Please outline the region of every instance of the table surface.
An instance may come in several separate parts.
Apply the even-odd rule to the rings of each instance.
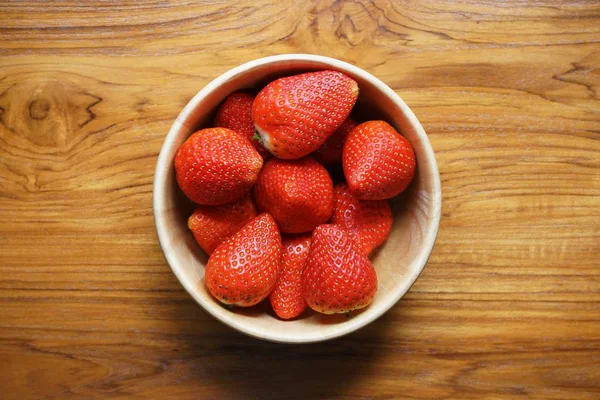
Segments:
[[[384,1],[145,1],[63,2],[51,6],[41,1],[3,1],[0,5],[0,394],[1,399],[126,399],[149,398],[255,399],[485,399],[599,399],[600,390],[600,4],[596,1]],[[210,80],[236,65],[263,56],[295,52],[323,54],[352,62],[379,77],[405,99],[427,130],[438,159],[443,189],[443,213],[437,243],[423,274],[405,297],[383,317],[362,330],[338,340],[314,345],[279,345],[248,338],[219,323],[197,306],[181,287],[162,256],[153,224],[151,191],[155,163],[165,135],[185,103]]]

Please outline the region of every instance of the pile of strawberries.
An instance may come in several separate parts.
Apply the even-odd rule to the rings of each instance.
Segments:
[[[281,78],[271,82],[256,95],[242,91],[231,94],[218,108],[213,128],[203,129],[191,135],[179,148],[175,157],[176,179],[183,193],[198,205],[187,223],[198,243],[210,256],[205,269],[205,284],[212,295],[225,305],[247,307],[255,305],[268,297],[275,313],[282,319],[296,318],[308,307],[325,314],[344,313],[370,305],[378,286],[376,271],[367,256],[387,239],[394,219],[387,200],[404,191],[414,177],[416,156],[409,142],[384,121],[367,121],[360,124],[350,116],[360,91],[357,82],[340,72],[326,70]],[[341,164],[345,182],[334,185],[329,171]]]

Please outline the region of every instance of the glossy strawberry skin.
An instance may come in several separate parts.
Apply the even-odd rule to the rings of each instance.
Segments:
[[[254,140],[255,130],[252,118],[252,107],[255,96],[245,91],[239,91],[233,93],[227,97],[221,105],[217,109],[213,125],[216,127],[221,127],[230,129],[234,131],[250,141],[260,155],[265,159],[269,158],[271,155],[262,145],[258,140]]]
[[[330,177],[325,168],[311,157],[306,157],[298,160],[284,160],[273,158],[267,161],[259,176],[257,183],[253,190],[255,200],[259,211],[271,213],[284,233],[300,233],[312,231],[315,227],[328,221],[331,216],[333,208],[333,184]]]
[[[371,303],[376,293],[378,284],[376,272],[372,264],[342,227],[331,224],[317,226],[313,233],[311,248],[302,279],[303,286],[302,290],[303,296],[309,307],[318,312],[326,314],[345,313],[365,307]]]
[[[405,190],[413,179],[416,167],[416,160],[414,150],[406,138],[402,136],[392,127],[384,121],[370,121],[361,124],[354,128],[347,137],[343,149],[343,165],[344,173],[350,189],[360,200],[382,200],[391,198]]]
[[[393,221],[393,217],[389,203],[385,200],[360,200],[353,195],[346,184],[338,184],[334,189],[334,208],[331,223],[343,227],[348,233],[365,255],[369,255],[373,250],[385,242],[391,231]]]
[[[225,304],[243,307],[248,307],[257,304],[270,294],[278,280],[281,268],[282,244],[281,237],[274,219],[267,213],[258,216],[230,238],[217,247],[209,259],[205,269],[205,282],[210,292],[216,299]]]
[[[322,146],[313,153],[315,159],[325,165],[338,164],[342,163],[342,158],[343,144],[351,130],[359,124],[349,117],[342,124],[325,142]]]
[[[311,234],[304,234],[297,236],[284,236],[282,240],[283,244],[282,269],[277,283],[269,298],[272,308],[280,319],[290,319],[299,316],[306,309],[307,305],[302,295],[302,276],[310,250]]]
[[[248,193],[238,201],[218,206],[206,206],[198,205],[193,213],[188,220],[188,226],[201,248],[209,255],[222,243],[238,231],[257,216],[257,211],[251,195]]]
[[[236,201],[246,194],[256,181],[259,172],[263,164],[263,160],[250,143],[235,132],[225,128],[208,128],[199,131],[190,136],[180,147],[176,153],[174,162],[177,182],[184,194],[194,202],[203,205],[220,205]]]
[[[289,159],[298,159],[318,149],[349,115],[358,97],[358,86],[356,81],[337,71],[326,70],[301,74],[278,79],[270,83],[258,93],[253,105],[252,116],[257,131],[265,148],[278,158]]]

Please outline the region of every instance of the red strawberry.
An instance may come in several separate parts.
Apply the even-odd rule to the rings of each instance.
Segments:
[[[344,141],[352,129],[359,124],[351,118],[347,118],[342,124],[325,142],[321,147],[314,152],[314,157],[320,162],[327,165],[332,164],[338,164],[342,162],[342,153]]]
[[[377,290],[377,277],[375,269],[367,257],[361,251],[345,230],[340,226],[328,224],[317,227],[313,232],[311,248],[303,276],[303,296],[309,306],[316,311],[327,314],[344,313],[365,307],[370,304]]]
[[[263,164],[263,160],[253,147],[250,142],[231,130],[224,128],[207,128],[199,131],[190,136],[180,147],[176,153],[174,161],[177,181],[184,194],[196,203],[204,205],[219,205],[235,201],[247,193],[255,182]]]
[[[283,238],[282,270],[277,283],[272,293],[270,294],[269,299],[273,309],[278,316],[283,319],[288,319],[293,318],[299,315],[306,309],[307,305],[302,296],[302,276],[310,248],[311,234],[305,234],[301,236],[287,237]]]
[[[259,211],[271,213],[284,233],[299,233],[311,231],[318,225],[327,222],[331,216],[333,207],[333,184],[325,168],[311,157],[306,157],[298,160],[282,160],[274,158],[267,161],[259,176],[257,183],[254,189],[254,195]]]
[[[362,200],[357,199],[350,191],[346,184],[341,184],[334,186],[334,207],[331,223],[339,225],[346,229],[349,235],[356,243],[365,255],[369,255],[374,249],[384,243],[388,236],[391,230],[393,222],[392,212],[387,200],[378,200],[374,201]]]
[[[209,256],[216,248],[220,244],[238,231],[249,222],[257,216],[256,208],[250,194],[248,194],[236,202],[218,206],[206,206],[198,205],[193,213],[188,220],[188,226],[198,243]]]
[[[325,141],[342,123],[348,116],[358,97],[358,85],[354,80],[339,72],[326,70],[301,74],[278,79],[270,83],[258,93],[253,105],[252,117],[264,147],[277,157],[285,159],[298,159],[318,149]]]
[[[414,150],[406,138],[402,136],[392,127],[384,121],[369,121],[359,125],[351,131],[346,140],[343,150],[343,169],[350,189],[359,199],[368,200],[381,200],[393,197],[404,191],[413,179],[416,167]]]
[[[221,127],[230,129],[251,141],[251,142],[260,155],[265,159],[272,155],[261,145],[259,141],[253,139],[255,132],[254,124],[252,120],[252,107],[254,100],[254,96],[247,92],[239,91],[233,93],[227,97],[217,110],[214,122],[214,127]]]
[[[230,238],[217,247],[209,259],[205,269],[205,282],[211,294],[218,300],[225,304],[243,307],[253,306],[267,297],[273,289],[279,277],[281,268],[282,242],[276,223],[270,215],[265,213],[258,216]]]

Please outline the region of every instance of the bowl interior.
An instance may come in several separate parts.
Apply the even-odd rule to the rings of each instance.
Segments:
[[[397,302],[417,278],[429,256],[437,233],[441,201],[440,182],[434,155],[426,135],[413,113],[395,93],[380,81],[364,71],[344,62],[319,56],[288,55],[257,60],[238,67],[217,78],[194,97],[175,122],[165,141],[157,165],[154,192],[155,218],[160,241],[166,257],[174,272],[185,288],[208,312],[230,326],[252,336],[268,340],[284,342],[309,342],[325,340],[351,332],[377,318]],[[186,224],[187,218],[192,213],[193,205],[177,188],[173,163],[174,153],[190,134],[210,124],[214,110],[230,93],[243,88],[258,88],[277,77],[319,69],[337,69],[347,74],[359,82],[360,94],[356,108],[363,119],[385,119],[403,134],[414,146],[417,158],[417,175],[408,190],[391,201],[394,217],[392,232],[388,240],[372,258],[379,280],[378,292],[372,304],[363,310],[353,312],[350,318],[343,315],[326,316],[307,310],[300,318],[290,321],[282,321],[276,318],[266,301],[254,308],[228,310],[220,305],[208,292],[203,282],[204,272],[207,256],[196,243]]]

